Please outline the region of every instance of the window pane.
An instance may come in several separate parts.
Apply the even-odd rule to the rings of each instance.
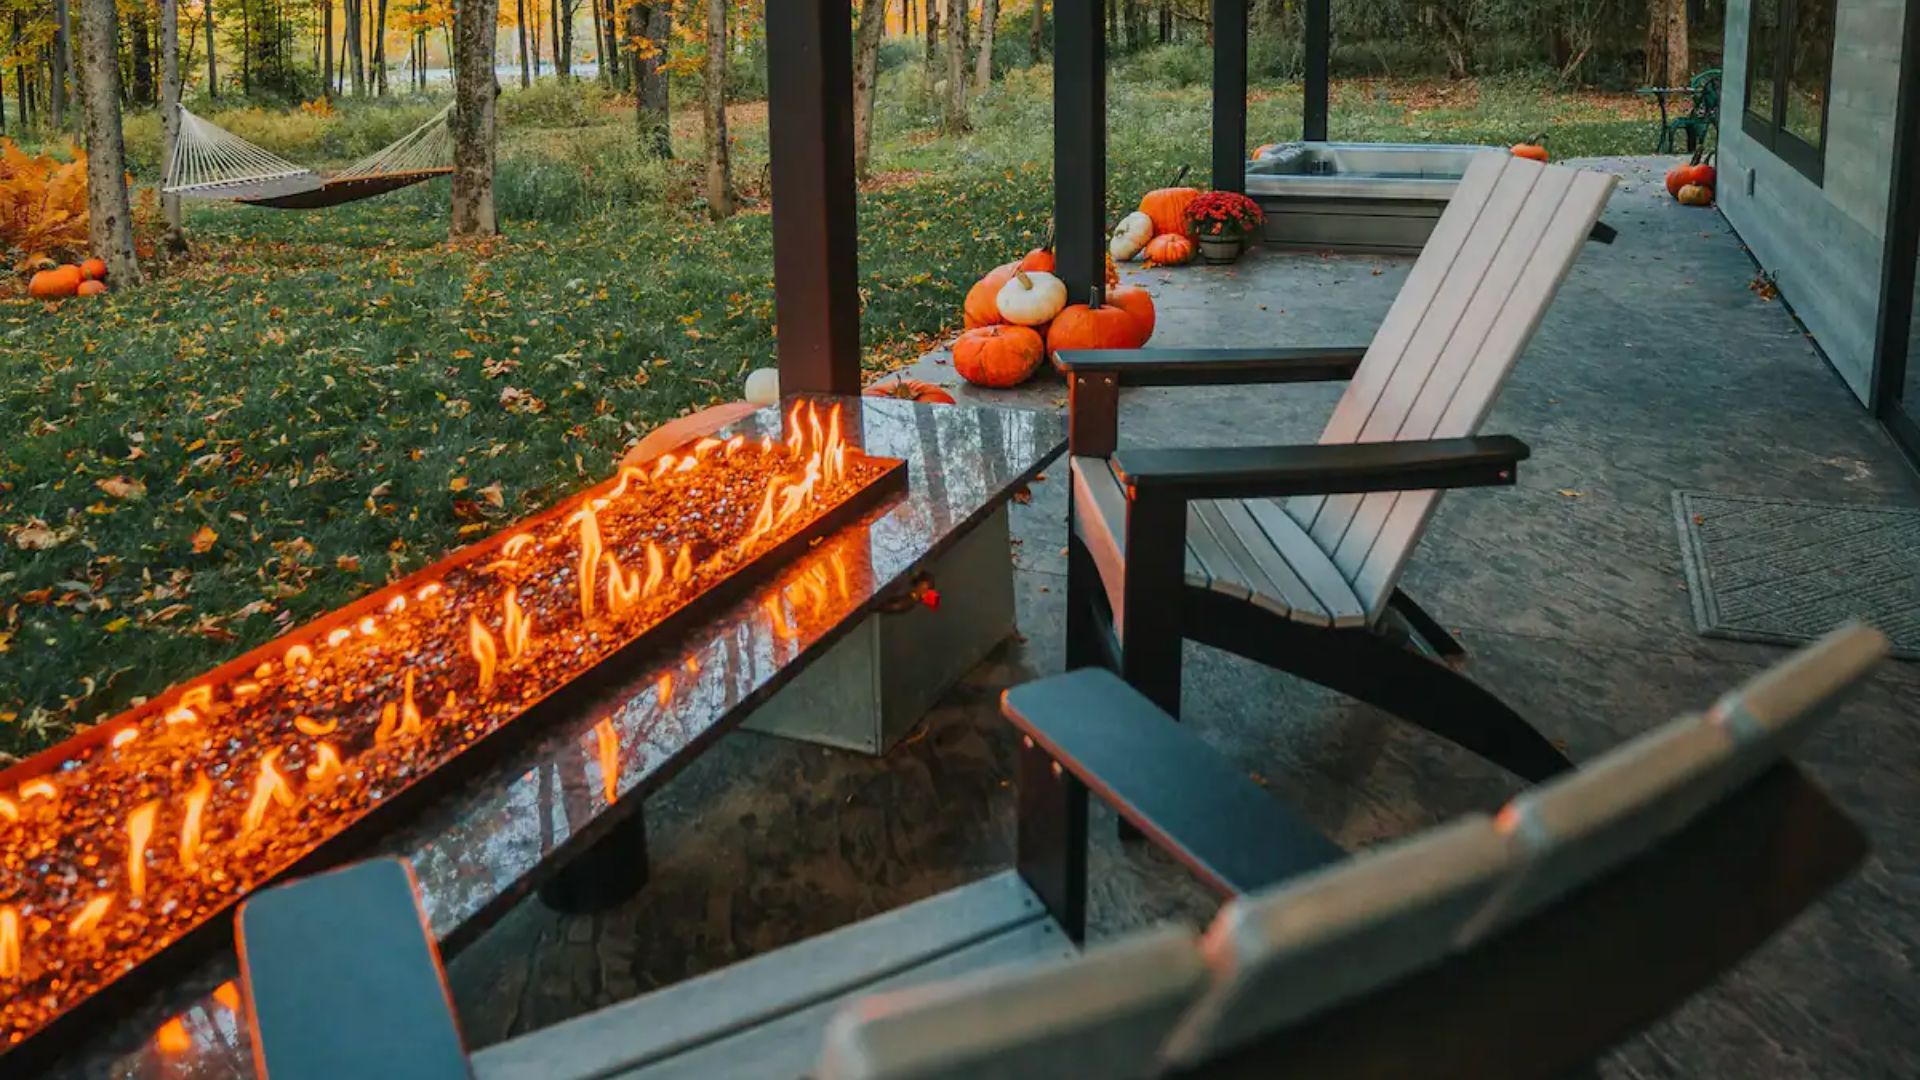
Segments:
[[[1747,80],[1747,111],[1770,124],[1774,115],[1774,96],[1779,38],[1779,7],[1782,0],[1753,0],[1748,53]]]
[[[1796,0],[1794,7],[1794,27],[1790,42],[1790,61],[1785,129],[1817,149],[1822,146],[1825,108],[1832,66],[1834,17],[1833,0]]]

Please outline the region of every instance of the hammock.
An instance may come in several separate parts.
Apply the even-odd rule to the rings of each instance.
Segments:
[[[229,133],[181,106],[180,130],[163,188],[165,194],[282,209],[324,208],[369,198],[451,173],[451,137],[447,124],[451,105],[394,143],[328,176],[295,164]]]

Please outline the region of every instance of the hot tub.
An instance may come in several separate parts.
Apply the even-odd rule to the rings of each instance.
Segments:
[[[1264,242],[1280,247],[1359,252],[1418,253],[1474,154],[1497,151],[1483,146],[1311,142],[1264,146],[1246,168],[1246,193],[1260,202],[1266,215]]]

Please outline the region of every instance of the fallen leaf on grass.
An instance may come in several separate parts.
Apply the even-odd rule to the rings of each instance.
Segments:
[[[115,498],[126,499],[138,499],[144,497],[147,490],[144,483],[121,475],[97,481],[96,486],[105,493]]]
[[[359,557],[348,555],[343,555],[336,558],[336,568],[342,572],[351,573],[358,573],[362,567]]]
[[[218,539],[218,533],[209,526],[203,525],[193,535],[191,541],[192,551],[197,554],[203,554],[212,548]]]
[[[55,530],[39,519],[30,519],[26,524],[16,527],[10,531],[9,535],[15,545],[24,550],[46,550],[58,546],[71,536],[71,530]]]
[[[449,482],[448,490],[452,492],[461,492],[466,490],[469,484],[468,479],[465,476],[452,478]]]
[[[504,496],[501,483],[496,481],[488,486],[478,490],[477,494],[489,505],[497,509],[504,508]]]

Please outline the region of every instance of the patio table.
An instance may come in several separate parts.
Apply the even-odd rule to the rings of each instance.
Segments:
[[[909,583],[919,571],[996,512],[1065,448],[1064,421],[1050,412],[967,406],[929,406],[896,399],[819,397],[848,407],[849,440],[874,455],[904,458],[909,469],[909,492],[833,535],[640,664],[583,708],[537,733],[511,739],[448,795],[426,806],[406,825],[352,856],[397,855],[412,863],[432,931],[448,957],[476,939],[489,924],[604,838],[619,846],[622,830],[638,834],[628,851],[644,859],[638,831],[642,801]],[[53,1075],[204,1079],[253,1076],[250,1043],[234,982],[236,961],[228,946],[103,1025],[85,1050],[54,1063]],[[778,435],[779,417],[767,408],[727,430]]]

